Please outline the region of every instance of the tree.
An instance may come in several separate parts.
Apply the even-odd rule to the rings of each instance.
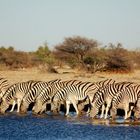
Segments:
[[[104,69],[106,65],[106,59],[107,55],[106,54],[106,49],[105,51],[104,47],[100,48],[97,48],[93,50],[95,51],[91,51],[87,54],[86,55],[84,59],[84,62],[87,67],[88,71],[93,72],[91,73],[95,73],[95,72],[104,70]]]
[[[92,39],[88,39],[84,37],[76,36],[72,37],[65,38],[65,39],[62,43],[55,46],[55,52],[54,52],[56,56],[62,60],[64,60],[68,62],[72,62],[80,64],[84,64],[84,60],[87,53],[94,50],[94,48],[97,48],[98,47],[98,43],[97,41]]]
[[[45,63],[46,58],[49,57],[49,56],[51,52],[48,47],[47,43],[45,43],[44,46],[40,46],[35,53],[36,53],[37,56],[40,61],[44,61]]]
[[[38,61],[40,65],[39,64],[39,69],[44,72],[48,71],[51,72],[56,72],[54,68],[53,68],[55,61],[55,59],[53,53],[50,51],[48,46],[46,42],[44,45],[39,47],[35,53],[36,57],[35,55],[34,59],[37,63]]]
[[[112,71],[127,72],[132,70],[132,65],[131,60],[129,56],[129,52],[125,49],[123,47],[119,42],[116,46],[112,44],[109,44],[108,48],[108,52],[107,65],[107,70]]]

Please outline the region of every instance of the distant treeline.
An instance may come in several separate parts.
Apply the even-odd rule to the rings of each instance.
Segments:
[[[46,42],[43,46],[39,46],[37,50],[33,52],[29,52],[17,51],[11,45],[7,48],[3,46],[0,47],[0,68],[1,70],[8,69],[15,69],[26,68],[37,67],[42,66],[42,69],[46,69],[50,71],[53,71],[55,66],[57,66],[64,67],[62,66],[67,65],[72,68],[76,68],[90,72],[102,71],[121,72],[130,72],[134,70],[135,69],[139,69],[140,67],[140,52],[139,50],[135,50],[131,51],[124,48],[121,43],[115,44],[110,43],[106,46],[101,46],[101,44],[96,40],[90,39],[83,37],[77,36],[73,36],[75,37],[70,37],[63,39],[65,40],[61,43],[56,45],[52,51],[49,47]]]

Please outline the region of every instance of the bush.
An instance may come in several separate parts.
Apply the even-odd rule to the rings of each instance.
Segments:
[[[16,51],[11,47],[7,48],[7,49],[3,47],[1,48],[0,49],[0,64],[3,64],[7,67],[11,69],[23,68],[30,67],[30,62],[31,64],[30,57],[28,54],[28,53]]]
[[[119,43],[116,45],[110,44],[106,47],[99,47],[99,43],[95,40],[86,38],[85,37],[75,36],[76,37],[71,37],[65,38],[65,40],[60,44],[56,45],[53,51],[51,51],[46,43],[42,46],[41,46],[34,52],[27,52],[17,51],[13,49],[15,48],[11,46],[7,48],[3,47],[4,46],[0,47],[0,62],[1,70],[6,69],[15,69],[24,68],[35,67],[33,66],[40,67],[41,65],[41,71],[47,72],[45,71],[53,72],[57,73],[57,72],[54,68],[54,66],[58,66],[58,64],[61,68],[64,64],[68,65],[72,68],[77,68],[80,70],[85,70],[89,72],[94,72],[106,70],[106,71],[121,72],[131,72],[134,68],[139,70],[140,66],[140,51],[136,50],[137,51],[129,51],[123,48],[121,44]]]
[[[107,65],[106,69],[109,71],[120,72],[128,72],[132,71],[133,68],[130,57],[129,58],[129,53],[126,49],[122,48],[123,47],[119,44],[116,46],[115,46],[111,44],[111,45],[108,50],[108,57],[106,61],[107,61]]]

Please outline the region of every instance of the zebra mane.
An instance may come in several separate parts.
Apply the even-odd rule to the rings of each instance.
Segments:
[[[50,84],[56,83],[62,81],[61,79],[56,79],[54,80],[48,81],[49,85]]]

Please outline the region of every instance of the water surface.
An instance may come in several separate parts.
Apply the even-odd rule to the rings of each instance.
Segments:
[[[1,114],[0,119],[0,139],[12,139],[16,140],[23,139],[37,139],[58,140],[56,139],[63,140],[76,140],[74,139],[82,140],[80,139],[89,140],[94,140],[92,139],[99,140],[126,140],[133,139],[140,140],[140,122],[135,122],[131,120],[127,121],[125,121],[121,118],[118,119],[114,122],[108,120],[104,120],[98,119],[92,120],[85,116],[80,117],[76,117],[76,116],[72,114],[68,117],[66,117],[62,114],[63,115],[54,116],[50,115],[36,116],[31,116],[33,115],[29,114],[26,116],[22,116],[14,114],[7,114],[3,116]]]

